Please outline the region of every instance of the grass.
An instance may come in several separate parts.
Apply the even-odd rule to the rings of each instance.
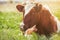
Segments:
[[[0,12],[0,40],[30,40],[28,39],[33,40],[38,40],[38,39],[37,35],[34,33],[31,35],[26,37],[24,36],[23,35],[19,28],[19,25],[22,20],[22,13],[14,12]],[[54,40],[60,40],[60,33],[54,35],[49,39]],[[57,11],[56,11],[54,15],[57,17],[58,17],[59,21],[60,19],[60,14],[59,10]],[[41,35],[39,38],[41,40],[47,40],[45,36]]]
[[[58,9],[58,10],[54,12],[54,14],[60,21],[60,9]]]

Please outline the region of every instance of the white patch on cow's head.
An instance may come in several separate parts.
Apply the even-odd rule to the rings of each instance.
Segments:
[[[35,6],[35,4],[29,3],[25,5],[25,12],[24,17],[28,14],[31,9]]]

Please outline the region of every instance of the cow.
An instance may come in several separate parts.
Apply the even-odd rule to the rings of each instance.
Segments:
[[[35,24],[36,26],[37,31],[34,32],[40,35],[45,35],[46,37],[51,35],[52,34],[57,32],[58,30],[57,22],[56,18],[52,13],[48,7],[43,5],[40,3],[27,3],[29,4],[26,3],[24,4],[20,4],[16,6],[16,7],[19,12],[23,12],[23,20],[21,24],[20,29],[25,32],[26,30],[34,26]]]

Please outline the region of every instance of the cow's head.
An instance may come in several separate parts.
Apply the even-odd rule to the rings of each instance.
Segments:
[[[18,9],[19,12],[23,12],[23,17],[24,18],[23,21],[24,21],[24,25],[22,24],[23,26],[21,26],[21,29],[23,29],[23,30],[27,30],[28,28],[30,28],[36,24],[37,21],[36,21],[37,19],[35,17],[32,18],[33,15],[36,15],[38,12],[40,12],[41,9],[42,7],[42,5],[40,3],[29,3],[24,5],[18,5],[16,7]],[[30,22],[31,19],[33,20]],[[28,22],[29,22],[29,25],[28,25]],[[32,22],[33,22],[33,23]],[[32,23],[32,24],[31,23]],[[25,25],[26,24],[26,25]]]
[[[17,8],[19,12],[23,12],[24,16],[23,14],[24,18],[27,14],[29,14],[31,10],[32,12],[32,9],[37,11],[41,11],[40,10],[42,6],[40,3],[24,3],[26,4],[21,4],[20,6],[20,4],[15,7]]]

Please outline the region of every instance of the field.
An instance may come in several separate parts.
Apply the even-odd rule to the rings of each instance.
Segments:
[[[34,33],[32,33],[32,35],[27,37],[23,36],[22,32],[20,31],[19,24],[22,20],[22,15],[23,17],[22,13],[14,12],[1,12],[0,10],[0,40],[38,40],[38,38],[36,34]],[[60,33],[54,35],[49,39],[52,40],[60,40]],[[54,12],[54,14],[60,21],[60,10],[56,10],[58,11]],[[41,35],[39,38],[39,40],[47,40],[45,36]]]

